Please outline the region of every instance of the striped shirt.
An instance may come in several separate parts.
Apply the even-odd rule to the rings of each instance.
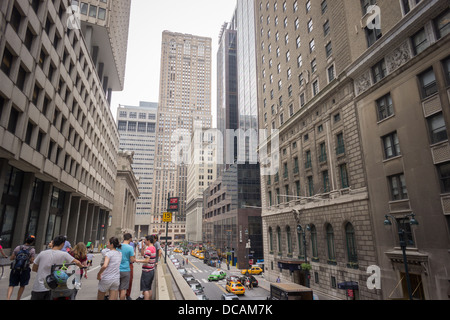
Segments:
[[[154,270],[156,259],[156,249],[152,244],[145,249],[144,256],[145,260],[148,256],[150,258],[148,263],[144,264],[143,263],[142,270],[144,272],[148,272]]]

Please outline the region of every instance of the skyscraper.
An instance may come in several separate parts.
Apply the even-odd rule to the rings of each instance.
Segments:
[[[128,106],[120,105],[117,111],[117,121],[120,138],[120,148],[124,151],[134,151],[134,156],[132,166],[134,174],[139,178],[139,196],[137,200],[135,223],[136,227],[135,234],[137,237],[144,236],[150,233],[150,227],[153,209],[152,202],[153,188],[156,133],[156,127],[158,106],[157,103],[147,102],[140,101],[139,106]]]
[[[189,144],[195,121],[200,122],[203,128],[211,128],[211,39],[193,35],[164,31],[162,37],[160,86],[155,165],[154,178],[154,191],[153,202],[155,218],[152,228],[159,231],[163,229],[162,220],[162,214],[167,208],[167,197],[179,197],[179,210],[174,216],[171,236],[173,241],[177,242],[184,239],[185,229],[185,221],[187,170],[187,163],[181,160],[190,153],[188,148],[182,148],[181,152],[176,152],[181,146]]]
[[[126,54],[126,44],[131,1],[85,1],[80,14],[81,22],[74,22],[76,8],[70,7],[79,3],[66,0],[46,1],[35,0],[25,1],[6,0],[0,2],[0,58],[0,192],[2,196],[0,210],[0,233],[4,247],[9,248],[22,242],[26,235],[36,235],[36,247],[39,251],[56,235],[65,233],[72,242],[92,240],[96,245],[103,243],[113,206],[119,136],[108,102],[112,91],[122,89]],[[87,37],[90,26],[94,30],[88,42]],[[110,59],[115,51],[115,59]]]

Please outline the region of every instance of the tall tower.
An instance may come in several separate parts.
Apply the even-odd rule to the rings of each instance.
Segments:
[[[195,122],[200,122],[203,128],[211,128],[211,39],[192,35],[164,31],[162,37],[159,109],[158,114],[155,166],[154,192],[153,201],[155,218],[152,232],[162,230],[162,214],[167,208],[167,197],[179,197],[179,210],[173,220],[172,241],[183,240],[185,231],[185,220],[187,168],[187,163],[181,159],[189,154],[189,149],[185,148],[180,152],[174,152],[184,145],[189,145]]]
[[[139,179],[139,197],[136,204],[135,231],[136,237],[144,236],[150,233],[151,214],[153,209],[152,202],[152,193],[154,173],[153,169],[154,167],[156,132],[157,113],[158,107],[157,103],[140,101],[139,106],[119,106],[117,112],[118,128],[120,136],[120,149],[134,152],[132,167],[135,174]]]

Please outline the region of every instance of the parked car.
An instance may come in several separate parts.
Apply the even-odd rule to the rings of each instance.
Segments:
[[[181,267],[179,262],[178,261],[173,263],[176,268],[179,269],[177,268]]]
[[[188,273],[182,275],[183,277],[187,282],[195,280],[194,276],[190,274],[186,274]]]
[[[258,282],[257,280],[254,276],[250,275],[248,276],[243,276],[239,278],[239,282],[244,285],[245,285],[247,280],[249,280],[254,288],[258,286]]]
[[[200,294],[196,294],[196,295],[199,301],[200,300],[209,300],[209,298],[207,298],[207,296],[203,293],[198,293]]]
[[[204,293],[203,288],[204,290],[204,288],[198,280],[194,280],[192,281],[188,281],[188,284],[194,292],[195,294]]]
[[[221,297],[221,300],[239,300],[239,298],[236,294],[230,293],[223,293]]]
[[[254,274],[258,275],[262,273],[263,272],[262,268],[255,266],[253,266],[249,269],[245,269],[241,270],[241,274],[246,274],[246,273],[250,274]]]
[[[225,272],[220,270],[215,270],[217,271],[213,271],[208,277],[208,281],[218,281],[224,279],[226,277],[226,273]]]
[[[180,268],[177,270],[181,273],[179,274],[183,274],[182,275],[187,273],[186,269],[184,268]]]
[[[226,289],[227,292],[233,293],[237,295],[244,295],[245,293],[245,289],[243,285],[239,282],[235,282],[231,281],[233,282],[227,282]]]

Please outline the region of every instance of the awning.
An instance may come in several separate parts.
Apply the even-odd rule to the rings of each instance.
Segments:
[[[358,290],[358,283],[353,281],[344,281],[346,282],[338,283],[338,288],[341,289],[347,290],[349,289],[354,290]]]
[[[304,263],[304,261],[296,260],[291,260],[293,261],[288,260],[284,260],[282,261],[278,261],[278,268],[283,269],[287,269],[291,271],[300,270],[302,269],[300,265]]]

